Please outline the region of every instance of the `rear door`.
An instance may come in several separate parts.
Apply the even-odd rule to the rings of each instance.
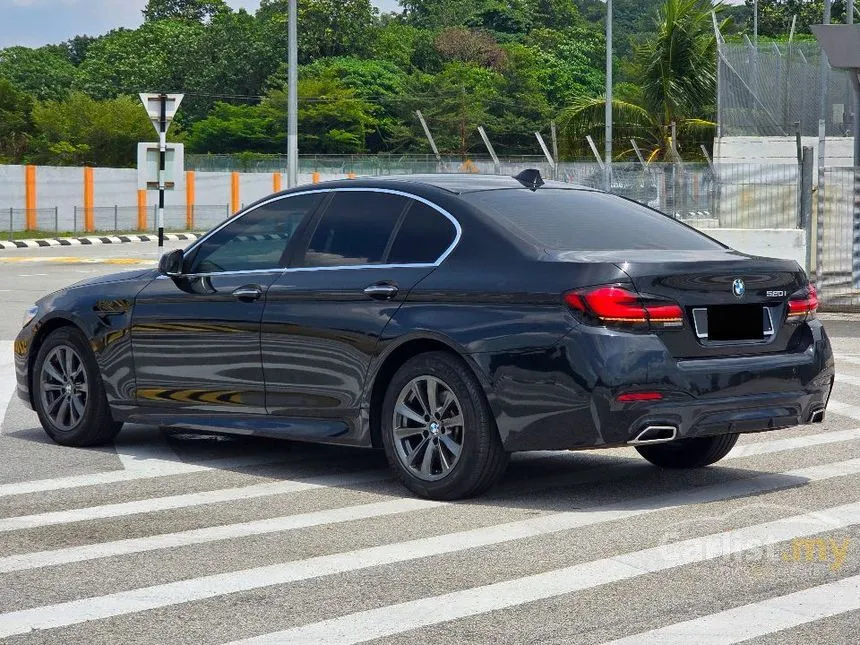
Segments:
[[[291,424],[279,424],[281,431],[295,437],[329,440],[347,439],[357,426],[364,381],[380,335],[413,286],[433,271],[437,263],[455,242],[458,227],[447,214],[430,204],[394,191],[351,189],[336,192],[307,235],[307,250],[271,287],[262,325],[262,352],[267,385],[266,402],[270,415],[293,418]]]
[[[247,212],[203,240],[186,258],[183,277],[160,276],[150,283],[138,296],[134,307],[132,337],[137,386],[136,397],[139,404],[175,411],[206,414],[230,412],[265,414],[265,391],[260,348],[260,325],[269,286],[284,271],[289,247],[323,196],[315,194],[278,198]]]

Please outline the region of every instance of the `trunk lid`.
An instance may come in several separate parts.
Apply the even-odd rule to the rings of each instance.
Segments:
[[[669,329],[657,332],[675,357],[687,358],[780,352],[788,348],[798,325],[786,322],[787,302],[792,294],[807,285],[806,276],[795,261],[751,256],[729,249],[674,251],[670,250],[569,252],[558,253],[554,259],[561,261],[611,262],[627,275],[640,295],[670,299],[684,309],[684,325],[682,329]],[[720,338],[722,333],[746,317],[746,322],[759,314],[762,319],[761,338],[751,338],[742,330],[737,334],[741,338]]]

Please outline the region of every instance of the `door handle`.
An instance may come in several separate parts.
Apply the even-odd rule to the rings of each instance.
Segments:
[[[236,289],[232,293],[233,296],[239,300],[248,301],[257,301],[263,294],[262,288],[258,285],[246,285]]]
[[[396,296],[399,290],[396,285],[388,283],[379,283],[368,286],[364,291],[364,293],[372,298],[382,300],[387,300]]]

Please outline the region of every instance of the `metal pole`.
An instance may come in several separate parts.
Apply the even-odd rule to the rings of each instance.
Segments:
[[[73,232],[77,232],[77,208],[76,204],[73,208]]]
[[[818,125],[818,167],[817,171],[818,181],[818,191],[816,221],[816,246],[815,269],[815,279],[816,283],[820,282],[822,275],[822,264],[824,249],[825,207],[825,173],[824,169],[825,155],[825,141],[826,143],[825,133],[826,129],[825,122],[822,118]]]
[[[436,158],[437,162],[441,162],[441,157],[433,137],[426,122],[421,110],[416,110],[416,114],[422,126],[425,135],[430,145],[432,151]]]
[[[58,219],[58,213],[59,209],[58,206],[55,206],[54,209],[55,228],[55,232],[59,232]]]
[[[554,120],[550,122],[551,134],[551,140],[553,157],[556,163],[555,168],[555,172],[554,179],[558,179],[558,163],[559,159],[558,152],[558,145],[556,125]]]
[[[158,179],[159,197],[157,214],[156,218],[158,234],[158,249],[159,255],[162,253],[164,244],[164,221],[165,187],[166,155],[167,109],[167,94],[161,93],[160,98],[159,137],[159,166]]]
[[[812,273],[812,186],[813,164],[814,152],[812,147],[804,147],[802,153],[801,176],[801,189],[800,212],[801,226],[806,232],[806,267],[808,275]]]
[[[118,229],[118,205],[114,205],[114,231],[116,232]]]
[[[757,47],[758,41],[758,0],[754,0],[754,42]]]
[[[711,14],[716,43],[717,52],[716,69],[717,82],[716,113],[716,138],[719,139],[722,135],[721,120],[722,112],[722,102],[721,98],[722,84],[722,75],[721,70],[722,66],[721,47],[723,41],[716,18],[715,12],[712,11]]]
[[[819,119],[826,122],[827,118],[829,79],[829,67],[826,55],[822,47],[820,55],[819,73],[820,77],[819,98],[820,102],[819,111]],[[824,0],[824,7],[823,24],[830,24],[831,20],[831,0]]]
[[[630,139],[630,142],[641,165],[642,165],[643,169],[647,169],[647,164],[635,139]]]
[[[606,79],[605,128],[605,155],[604,178],[604,187],[607,192],[611,189],[612,142],[613,132],[613,114],[612,105],[613,95],[612,66],[613,48],[613,9],[612,0],[607,0],[606,37]]]
[[[587,135],[586,138],[589,145],[597,161],[597,162],[601,169],[605,168],[604,162],[599,153],[593,139],[591,135]]]
[[[289,188],[295,187],[298,183],[298,100],[297,79],[298,73],[297,50],[297,0],[289,0],[288,15],[288,148],[287,171],[287,183]]]
[[[553,177],[555,174],[555,168],[556,164],[540,132],[534,132],[535,135],[544,154],[547,159],[549,164],[552,171]]]
[[[483,126],[479,126],[478,129],[480,135],[484,143],[487,148],[492,159],[494,164],[495,173],[498,174],[500,173],[500,162],[487,135]]]
[[[14,240],[14,211],[13,207],[9,207],[9,240],[10,242]]]

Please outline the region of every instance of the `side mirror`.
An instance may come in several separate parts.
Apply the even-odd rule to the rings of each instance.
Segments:
[[[183,249],[177,249],[163,255],[160,259],[158,267],[159,272],[170,277],[180,277],[182,274],[184,255]]]

